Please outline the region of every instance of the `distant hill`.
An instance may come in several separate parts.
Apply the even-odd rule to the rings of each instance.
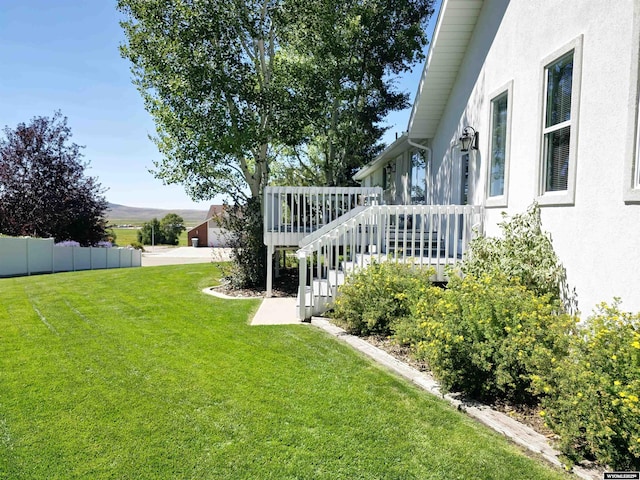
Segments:
[[[207,214],[207,210],[184,209],[165,209],[143,208],[132,207],[116,204],[108,203],[107,218],[110,224],[131,224],[138,225],[151,220],[155,217],[159,220],[166,215],[170,213],[175,213],[183,218],[187,226],[194,226],[204,221]]]

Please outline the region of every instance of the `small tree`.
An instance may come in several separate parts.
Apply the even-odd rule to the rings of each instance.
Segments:
[[[171,245],[178,245],[181,233],[186,230],[183,218],[175,213],[170,213],[161,219],[160,224],[160,229],[162,232],[164,239],[164,243]]]
[[[164,243],[164,238],[160,227],[160,223],[157,218],[153,218],[151,221],[143,223],[142,227],[137,233],[137,240],[144,245],[160,244]]]
[[[66,118],[56,111],[53,117],[34,117],[29,124],[21,123],[14,129],[4,127],[5,138],[0,139],[0,233],[13,236],[26,235],[42,237],[54,237],[57,241],[74,240],[83,245],[92,245],[106,238],[106,225],[105,214],[107,203],[103,195],[104,191],[95,178],[85,176],[84,171],[88,164],[82,160],[81,146],[70,142],[71,134]]]
[[[155,217],[149,222],[145,222],[137,233],[138,242],[147,245],[155,244],[176,245],[179,243],[179,238],[181,233],[186,230],[183,218],[174,213],[169,213],[159,221]]]

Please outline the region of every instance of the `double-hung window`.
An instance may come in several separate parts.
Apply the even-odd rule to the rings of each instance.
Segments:
[[[633,62],[631,71],[632,99],[633,108],[629,111],[628,123],[632,128],[627,136],[627,142],[625,162],[623,198],[626,203],[632,203],[636,204],[640,203],[640,40],[640,21],[638,21],[638,14],[635,21],[634,28],[632,37],[633,41]],[[640,6],[636,5],[636,13],[640,12]]]
[[[490,107],[490,143],[487,182],[487,194],[486,207],[507,207],[509,160],[510,126],[512,87],[511,81],[506,88],[502,88],[499,93],[493,96]]]
[[[411,155],[411,204],[426,204],[426,162],[424,156],[421,152],[413,152]]]
[[[540,172],[540,194],[539,203],[544,204],[573,204],[575,199],[575,189],[578,112],[581,68],[581,53],[582,37],[575,41],[560,55],[554,55],[551,61],[544,62],[544,86],[541,165]]]

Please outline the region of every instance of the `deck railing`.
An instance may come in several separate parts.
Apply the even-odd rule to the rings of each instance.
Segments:
[[[298,250],[300,282],[298,299],[299,305],[298,315],[302,320],[330,309],[337,295],[338,286],[344,282],[345,275],[374,261],[391,261],[411,263],[420,266],[429,266],[435,269],[434,281],[446,281],[445,267],[461,260],[472,237],[482,231],[482,208],[478,206],[448,205],[395,205],[391,206],[375,205],[362,210],[306,244]]]
[[[382,199],[383,190],[379,187],[266,187],[264,191],[264,245],[279,246],[293,246],[297,247],[303,238],[335,220],[358,206],[373,205],[380,203]]]

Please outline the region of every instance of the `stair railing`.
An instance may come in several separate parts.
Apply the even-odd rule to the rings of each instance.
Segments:
[[[418,266],[430,266],[435,268],[434,281],[446,281],[446,266],[460,262],[473,235],[482,234],[482,207],[458,205],[373,205],[342,221],[338,220],[333,228],[314,239],[298,250],[299,273],[298,315],[302,320],[331,309],[338,292],[338,286],[343,282],[346,275],[375,261],[392,261],[408,263]]]

